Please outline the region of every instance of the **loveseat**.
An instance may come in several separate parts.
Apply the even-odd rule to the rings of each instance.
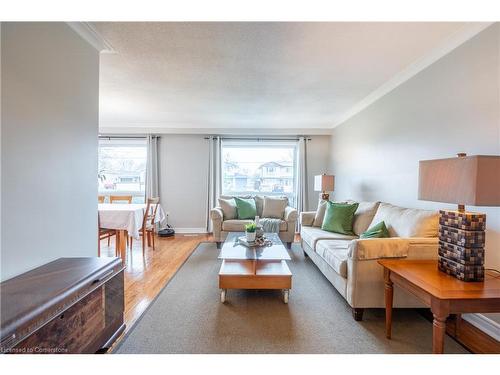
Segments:
[[[279,228],[279,238],[290,247],[294,239],[298,217],[298,213],[296,209],[288,205],[288,199],[285,197],[269,197],[257,195],[255,196],[240,196],[240,198],[254,198],[256,205],[256,214],[261,218],[266,218],[266,210],[269,214],[268,218],[280,219]],[[230,232],[245,232],[245,224],[252,223],[252,219],[241,220],[237,218],[237,213],[234,209],[228,208],[227,203],[232,200],[233,196],[221,196],[219,199],[219,205],[211,210],[211,215],[213,235],[218,247],[225,239]],[[284,200],[282,206],[279,200]],[[267,201],[269,207],[264,207]],[[226,206],[221,205],[225,202]]]
[[[386,203],[374,202],[360,202],[354,217],[353,226],[353,235],[340,234],[321,230],[322,215],[321,204],[317,212],[302,212],[300,216],[301,226],[301,244],[303,250],[344,298],[353,309],[354,320],[362,320],[363,308],[385,308],[383,268],[376,261],[383,258],[424,259],[436,259],[438,251],[438,213],[433,211],[403,208]],[[399,288],[395,288],[393,306],[406,308],[425,307],[415,297]],[[369,228],[384,220],[391,238],[382,238],[360,239],[360,235]]]

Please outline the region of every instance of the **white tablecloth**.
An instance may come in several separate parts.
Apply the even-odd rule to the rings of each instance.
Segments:
[[[129,235],[139,240],[139,231],[142,225],[146,204],[104,204],[98,204],[98,210],[100,222],[100,226],[103,228],[119,230],[127,230]],[[159,223],[165,219],[165,214],[161,206],[159,204],[155,218],[155,223]]]

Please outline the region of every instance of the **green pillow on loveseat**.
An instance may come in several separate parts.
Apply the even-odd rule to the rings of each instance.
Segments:
[[[256,208],[256,204],[254,198],[244,198],[234,197],[237,209],[237,215],[239,220],[252,219],[254,219],[257,214]]]

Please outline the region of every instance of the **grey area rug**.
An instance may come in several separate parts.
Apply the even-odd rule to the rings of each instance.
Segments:
[[[385,313],[383,309],[366,309],[362,323],[353,320],[350,307],[310,260],[304,257],[299,244],[294,244],[290,253],[292,260],[289,264],[293,277],[289,304],[283,304],[280,291],[248,291],[228,290],[227,303],[221,304],[219,299],[218,278],[220,262],[217,258],[218,252],[214,243],[201,243],[144,314],[115,352],[122,353],[335,353],[432,353],[432,324],[411,309],[395,309],[393,315],[393,340],[385,339]],[[445,353],[468,353],[459,344],[447,337],[445,343]]]

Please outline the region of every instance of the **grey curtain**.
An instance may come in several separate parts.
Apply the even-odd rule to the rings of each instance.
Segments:
[[[206,224],[207,232],[212,232],[212,225],[210,215],[211,209],[217,206],[217,201],[221,193],[222,180],[221,161],[221,138],[217,136],[212,136],[208,138],[208,176],[207,209],[207,219]]]
[[[297,198],[296,207],[299,212],[306,211],[308,210],[308,187],[307,164],[307,137],[299,137],[297,148],[297,173],[296,186]]]
[[[146,178],[146,198],[157,197],[159,196],[158,169],[158,146],[159,136],[149,135],[147,137],[147,155]]]

